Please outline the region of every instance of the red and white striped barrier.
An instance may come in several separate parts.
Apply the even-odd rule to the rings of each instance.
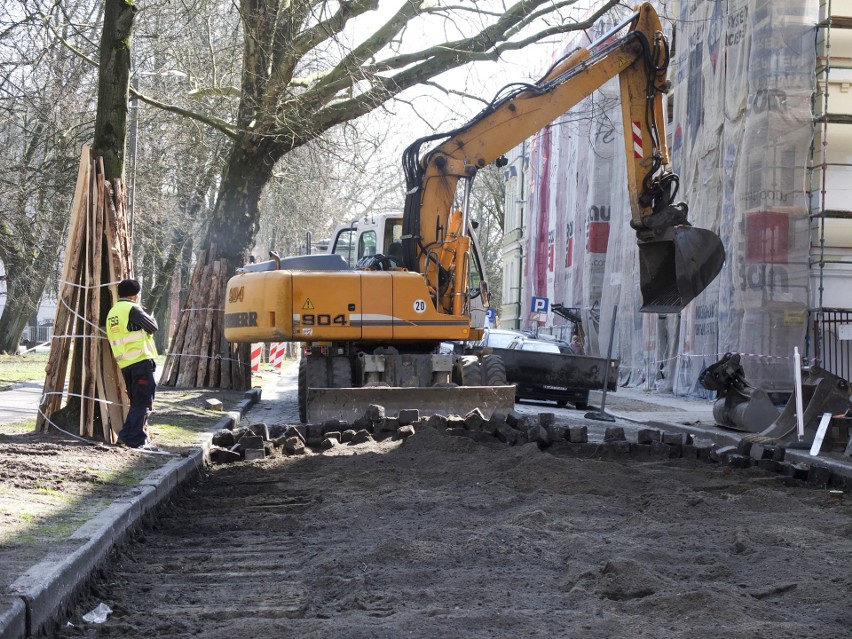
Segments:
[[[279,343],[273,343],[274,349],[275,347],[274,354],[275,355],[271,354],[271,358],[273,367],[277,369],[281,369],[285,357],[286,351],[286,343],[281,342]]]
[[[251,349],[251,370],[254,371],[259,371],[259,370],[263,348],[263,344],[252,344]]]

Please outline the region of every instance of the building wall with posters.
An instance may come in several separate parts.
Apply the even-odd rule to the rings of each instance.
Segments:
[[[720,277],[678,315],[640,314],[637,250],[630,220],[617,80],[607,85],[528,141],[527,201],[522,237],[512,237],[525,260],[516,322],[518,327],[562,334],[567,322],[551,314],[543,325],[529,321],[529,300],[538,296],[579,310],[584,322],[586,352],[598,354],[605,350],[615,312],[615,354],[621,359],[620,382],[687,395],[710,395],[696,383],[700,371],[727,352],[741,352],[748,380],[767,389],[789,390],[792,386],[794,347],[818,360],[817,343],[812,343],[814,310],[826,306],[852,306],[849,286],[831,286],[852,272],[852,266],[842,263],[815,273],[814,243],[821,232],[824,246],[835,247],[845,241],[833,224],[816,224],[826,206],[814,203],[814,97],[818,90],[817,73],[821,0],[662,0],[655,3],[673,42],[668,140],[673,169],[681,177],[678,198],[688,202],[690,222],[720,234],[728,256]],[[612,26],[604,20],[556,53],[585,45]],[[843,134],[834,134],[834,156],[843,159]],[[835,177],[835,184],[849,191],[848,182]]]

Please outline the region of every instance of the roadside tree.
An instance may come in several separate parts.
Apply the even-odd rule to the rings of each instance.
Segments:
[[[232,93],[238,105],[221,114],[214,110],[194,111],[146,95],[140,99],[206,123],[229,138],[230,146],[212,213],[200,248],[216,247],[219,257],[225,257],[233,269],[248,258],[260,227],[261,197],[282,158],[337,126],[352,121],[390,102],[407,90],[439,79],[443,73],[472,62],[498,59],[503,54],[566,32],[586,28],[619,3],[612,0],[603,3],[582,22],[562,15],[577,3],[573,1],[521,0],[510,5],[501,2],[467,1],[451,4],[414,0],[396,3],[394,13],[378,13],[390,4],[376,0],[320,1],[243,0],[239,8],[240,26],[243,37],[242,66],[238,89]],[[210,355],[188,352],[185,344],[179,346],[184,355],[203,357]],[[228,95],[223,84],[214,91],[220,97]],[[200,323],[189,330],[193,333],[206,330]],[[194,269],[207,267],[200,259]]]

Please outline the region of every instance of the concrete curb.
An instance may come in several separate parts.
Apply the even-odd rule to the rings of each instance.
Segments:
[[[16,639],[49,634],[50,627],[69,613],[75,596],[116,544],[149,513],[165,501],[179,486],[198,473],[208,457],[213,432],[238,425],[249,409],[260,400],[261,390],[256,388],[246,392],[246,398],[219,420],[205,437],[198,448],[185,458],[175,459],[150,474],[135,487],[69,536],[66,547],[70,552],[57,551],[29,569],[11,585],[0,603],[0,639]]]
[[[26,636],[26,608],[24,602],[19,598],[4,596],[0,600],[0,635],[0,639],[15,639]]]

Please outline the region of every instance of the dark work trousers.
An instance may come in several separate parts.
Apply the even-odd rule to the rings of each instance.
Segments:
[[[148,412],[152,407],[156,389],[156,384],[154,376],[156,365],[153,360],[143,360],[121,369],[124,378],[131,404],[129,412],[122,428],[118,435],[118,439],[130,447],[137,448],[147,443],[147,420]]]

